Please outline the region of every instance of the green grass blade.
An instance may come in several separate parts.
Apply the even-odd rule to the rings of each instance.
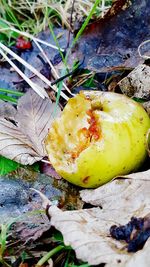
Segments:
[[[6,95],[0,94],[0,99],[6,101],[10,102],[14,104],[17,104],[17,99],[14,98]]]
[[[74,45],[78,40],[87,26],[92,16],[101,0],[96,0],[89,14],[85,20],[83,24],[78,32],[71,45],[71,49],[73,45],[74,47]]]
[[[79,38],[82,34],[89,22],[92,16],[101,0],[96,0],[88,16],[85,20],[82,26],[78,32],[70,47],[67,52],[66,57],[65,55],[65,60],[63,61],[66,67],[67,62],[71,49],[75,44],[78,40]],[[62,82],[61,82],[58,87],[58,90],[56,100],[56,106],[57,108],[59,101],[62,88]],[[66,70],[64,73],[64,69],[61,74],[61,77],[66,74]],[[56,108],[55,109],[54,113],[56,112]]]
[[[25,94],[14,90],[4,89],[5,88],[0,88],[0,92],[11,94],[15,96],[16,96],[20,97],[24,95]]]

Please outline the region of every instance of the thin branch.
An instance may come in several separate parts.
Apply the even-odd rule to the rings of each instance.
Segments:
[[[82,65],[85,59],[85,56],[83,60],[75,69],[74,69],[70,72],[68,73],[63,76],[62,76],[58,79],[53,82],[52,81],[52,85],[59,83],[59,82],[68,77],[74,74]],[[73,95],[75,94],[70,93]]]

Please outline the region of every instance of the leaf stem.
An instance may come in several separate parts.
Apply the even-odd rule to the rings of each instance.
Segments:
[[[49,259],[55,254],[61,250],[64,249],[64,246],[60,245],[58,246],[57,247],[53,249],[41,258],[38,262],[35,267],[40,267],[41,266]]]

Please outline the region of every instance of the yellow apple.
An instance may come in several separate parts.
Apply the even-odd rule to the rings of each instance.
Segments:
[[[65,179],[74,184],[80,186],[87,188],[95,188],[109,181],[116,176],[122,175],[138,169],[144,161],[147,154],[146,149],[146,134],[150,126],[150,119],[143,107],[139,104],[127,97],[116,93],[106,92],[93,92],[82,92],[69,100],[64,109],[60,118],[57,118],[53,123],[45,142],[47,152],[51,163],[59,174]]]

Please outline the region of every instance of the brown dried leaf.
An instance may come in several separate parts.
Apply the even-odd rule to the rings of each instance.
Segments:
[[[19,128],[13,124],[5,119],[0,119],[0,155],[20,163],[24,165],[28,165],[26,164],[32,165],[33,163],[42,159],[42,156],[37,153],[32,146],[32,144]]]
[[[130,71],[129,75],[122,79],[118,84],[120,87],[123,93],[130,97],[133,97],[148,100],[150,99],[150,89],[149,85],[150,81],[150,67],[144,64],[139,64],[131,73]]]
[[[44,100],[40,97],[33,90],[29,90],[23,97],[22,96],[18,102],[16,119],[18,122],[18,126],[23,132],[31,142],[34,148],[39,154],[44,156],[46,155],[43,144],[44,139],[47,134],[52,122],[54,118],[54,116],[52,115],[54,111],[55,103],[52,104],[51,100],[46,98]],[[60,112],[60,110],[58,106],[57,111],[57,116]]]
[[[138,210],[138,206],[143,203],[145,203],[145,210],[148,206],[149,209],[150,199],[148,197],[150,190],[149,188],[145,188],[150,184],[150,170],[148,170],[148,171],[130,174],[122,178],[118,178],[109,183],[106,184],[94,190],[85,190],[81,191],[80,195],[83,200],[84,201],[91,204],[95,206],[100,206],[104,208],[102,209],[108,209],[111,205],[111,207],[115,207],[117,215],[118,213],[118,209],[124,209],[124,212],[127,211],[126,212],[128,217],[128,215],[131,209],[131,215],[132,217],[132,212]],[[147,212],[148,214],[148,208],[144,213]],[[136,216],[140,216],[137,213]],[[126,215],[126,214],[124,213],[124,215],[125,217]]]
[[[49,214],[51,218],[51,224],[57,229],[62,232],[66,246],[70,244],[75,251],[78,258],[92,265],[98,265],[96,264],[106,263],[106,266],[123,266],[121,267],[130,266],[131,261],[134,267],[133,261],[137,262],[137,257],[142,257],[147,251],[147,247],[135,254],[134,259],[132,259],[132,253],[128,253],[126,247],[126,243],[118,241],[112,238],[109,233],[109,230],[112,225],[126,224],[132,216],[143,217],[150,212],[150,171],[140,173],[132,174],[120,179],[119,178],[95,190],[84,190],[80,193],[84,201],[89,202],[95,205],[99,205],[100,207],[86,210],[70,211],[62,211],[56,207],[52,206],[49,209]],[[149,260],[145,260],[141,258],[141,267],[149,267]]]
[[[88,25],[75,48],[74,58],[78,57],[81,60],[84,56],[84,65],[89,69],[98,72],[105,72],[109,70],[114,70],[120,68],[130,67],[132,68],[145,61],[140,57],[138,53],[138,46],[144,41],[150,39],[149,24],[149,15],[150,1],[148,0],[140,1],[142,0],[115,0],[111,8],[104,16],[104,17],[97,21]],[[146,43],[142,52],[142,54],[145,54],[145,50],[149,52],[149,43]]]
[[[29,242],[34,241],[40,238],[43,234],[44,233],[49,230],[51,226],[49,221],[46,215],[44,214],[40,214],[32,216],[30,215],[28,216],[21,221],[20,222],[16,222],[13,227],[12,235],[21,241],[24,242],[28,243]]]
[[[39,97],[36,93],[31,90],[27,92],[24,96],[20,98],[18,105],[18,109],[17,113],[15,117],[16,125],[8,121],[4,118],[0,118],[0,155],[16,161],[24,165],[31,165],[35,162],[41,160],[46,154],[43,144],[44,139],[48,133],[48,129],[50,126],[53,119],[52,115],[54,108],[55,104],[52,103],[50,99],[43,99]],[[57,115],[60,111],[59,107]]]
[[[0,118],[7,118],[14,119],[15,116],[17,111],[10,103],[0,100]]]

